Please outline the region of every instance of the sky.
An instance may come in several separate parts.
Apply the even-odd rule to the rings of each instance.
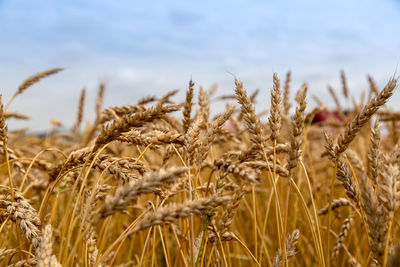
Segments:
[[[147,95],[161,95],[170,90],[181,89],[175,100],[183,100],[188,81],[192,78],[196,86],[203,85],[206,89],[217,82],[218,88],[217,95],[230,94],[234,89],[233,74],[241,80],[249,91],[261,89],[256,109],[260,111],[269,107],[269,91],[272,86],[272,75],[276,71],[283,81],[287,71],[292,70],[292,87],[293,95],[303,82],[308,82],[310,95],[315,94],[329,105],[333,106],[326,89],[328,84],[339,90],[340,86],[339,72],[343,69],[346,73],[351,94],[358,100],[362,91],[368,89],[366,75],[371,74],[382,88],[391,77],[397,77],[400,58],[400,0],[330,1],[288,1],[233,0],[207,1],[127,1],[123,0],[63,1],[38,0],[34,1],[10,0],[0,0],[0,92],[3,96],[3,101],[7,102],[23,80],[37,72],[56,67],[65,67],[64,71],[43,80],[18,96],[8,109],[31,115],[31,121],[17,122],[13,120],[8,120],[9,128],[28,127],[33,131],[46,130],[53,118],[59,119],[69,128],[75,121],[80,90],[86,88],[85,120],[94,119],[94,101],[99,83],[106,82],[105,106],[132,104]],[[393,106],[400,102],[400,93],[396,93],[389,104]]]

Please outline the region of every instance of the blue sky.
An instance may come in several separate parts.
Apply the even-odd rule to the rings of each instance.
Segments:
[[[20,82],[29,76],[44,69],[61,66],[67,70],[35,85],[15,100],[9,109],[29,114],[33,117],[31,121],[19,123],[9,120],[10,128],[25,126],[33,130],[46,129],[51,118],[59,118],[68,126],[74,123],[80,90],[87,87],[86,119],[92,118],[97,87],[100,81],[107,82],[106,105],[120,105],[133,103],[145,95],[158,95],[173,89],[182,89],[181,98],[191,76],[198,85],[208,87],[214,83],[219,85],[218,95],[234,92],[231,72],[241,79],[248,90],[263,89],[257,109],[266,108],[273,72],[277,72],[283,78],[288,69],[292,69],[294,90],[304,81],[310,82],[310,92],[331,103],[326,88],[327,83],[340,88],[339,71],[345,69],[351,92],[357,99],[366,86],[366,73],[372,74],[381,86],[391,77],[398,74],[397,69],[400,59],[400,1],[391,0],[375,1],[287,1],[196,1],[48,1],[0,0],[0,86],[5,102],[14,93]],[[391,104],[400,102],[400,94],[396,94]]]

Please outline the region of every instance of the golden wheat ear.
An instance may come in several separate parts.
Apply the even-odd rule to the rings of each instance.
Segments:
[[[5,109],[7,110],[9,106],[16,97],[17,96],[20,94],[21,94],[27,89],[34,84],[38,82],[42,79],[49,76],[57,73],[65,69],[63,68],[55,68],[47,70],[37,73],[34,75],[25,80],[18,88],[17,90],[11,98],[6,105]]]
[[[362,109],[353,119],[347,126],[346,130],[344,134],[340,135],[335,151],[338,156],[345,151],[358,133],[359,133],[361,129],[378,110],[382,106],[383,106],[392,95],[395,88],[397,84],[397,80],[391,79],[385,87],[375,98],[371,99],[369,103],[362,108]]]
[[[81,92],[81,93],[79,101],[77,116],[77,119],[74,127],[73,130],[79,133],[80,127],[83,119],[84,105],[86,93],[86,89],[84,87]]]
[[[277,74],[275,72],[273,76],[273,81],[274,85],[272,90],[271,91],[271,107],[270,111],[269,124],[271,132],[270,137],[271,141],[273,142],[277,140],[280,132],[281,126],[281,120],[282,116],[281,115],[282,109],[281,105],[282,105],[281,91],[280,86],[280,81]]]
[[[291,107],[290,98],[290,89],[291,75],[291,71],[288,71],[286,75],[285,84],[284,83],[283,104],[283,111],[285,115],[288,115]]]

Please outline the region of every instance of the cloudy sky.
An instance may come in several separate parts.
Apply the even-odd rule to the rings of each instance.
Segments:
[[[330,103],[326,88],[327,83],[340,89],[339,70],[345,69],[352,95],[358,98],[362,90],[367,89],[366,74],[371,73],[382,87],[390,77],[397,76],[400,57],[400,2],[395,0],[333,1],[258,1],[254,0],[188,1],[127,1],[123,0],[63,1],[38,0],[34,1],[10,0],[0,0],[0,90],[6,103],[24,79],[37,72],[54,67],[65,67],[65,71],[44,80],[31,88],[15,100],[9,109],[32,115],[32,121],[19,123],[9,120],[10,127],[28,127],[32,130],[46,129],[52,117],[60,119],[68,126],[74,123],[80,91],[84,86],[87,90],[86,120],[93,117],[94,100],[99,82],[107,83],[105,105],[120,105],[132,103],[147,95],[159,95],[168,90],[181,89],[181,94],[176,98],[182,98],[188,81],[192,77],[196,84],[208,87],[215,83],[219,85],[218,95],[233,92],[232,73],[241,79],[249,91],[260,88],[262,92],[257,109],[266,108],[274,71],[283,78],[287,70],[291,69],[293,74],[293,87],[298,88],[304,80],[309,83],[311,93]],[[391,105],[400,104],[400,93],[396,93]]]

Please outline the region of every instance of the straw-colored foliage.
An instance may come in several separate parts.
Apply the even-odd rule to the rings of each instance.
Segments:
[[[38,73],[22,83],[5,106],[0,108],[0,266],[281,266],[397,266],[400,240],[399,210],[400,200],[400,150],[397,143],[400,113],[383,107],[395,91],[397,81],[393,78],[380,91],[372,77],[368,75],[367,100],[349,102],[352,93],[343,70],[340,75],[342,90],[328,88],[336,104],[337,115],[330,112],[332,120],[313,121],[314,116],[330,113],[318,98],[319,106],[308,105],[307,83],[300,88],[291,88],[292,74],[288,73],[282,88],[278,74],[274,74],[271,90],[259,95],[270,100],[269,113],[258,113],[255,108],[257,92],[249,95],[243,82],[237,79],[232,80],[232,96],[214,97],[215,88],[208,90],[189,82],[185,99],[176,101],[175,90],[160,97],[148,97],[126,106],[103,107],[104,84],[100,85],[95,108],[96,116],[92,123],[83,124],[85,97],[84,89],[77,103],[78,109],[74,126],[65,132],[56,127],[69,123],[53,123],[45,138],[8,128],[9,120],[30,118],[29,111],[8,110],[13,99],[39,80],[62,70],[58,68]],[[227,101],[226,111],[215,115],[213,108],[217,102]],[[295,100],[291,100],[291,92],[297,92]]]

